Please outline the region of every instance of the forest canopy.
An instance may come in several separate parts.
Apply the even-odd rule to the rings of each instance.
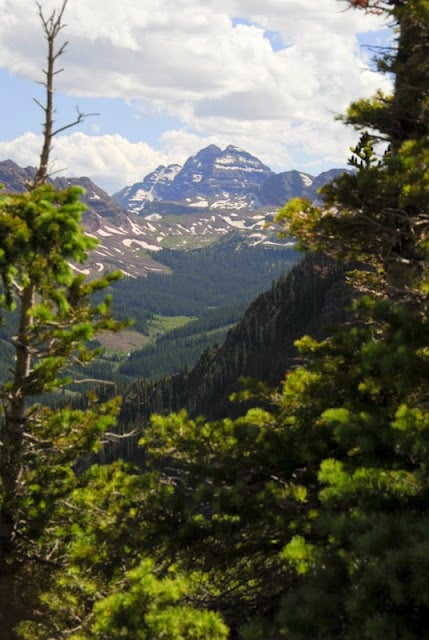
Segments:
[[[68,361],[85,362],[96,355],[87,345],[97,331],[121,329],[112,317],[109,296],[94,305],[92,294],[119,276],[93,281],[75,275],[68,261],[83,261],[95,243],[82,230],[80,192],[74,188],[56,192],[47,182],[53,127],[52,83],[63,47],[59,40],[67,1],[47,18],[38,7],[48,45],[44,141],[37,178],[26,194],[3,194],[0,199],[0,272],[3,284],[2,313],[18,306],[20,318],[12,377],[1,387],[0,458],[0,584],[1,640],[19,637],[29,640],[210,639],[268,640],[426,638],[429,607],[428,337],[429,111],[429,2],[425,0],[348,0],[350,9],[383,12],[395,29],[395,47],[379,57],[377,66],[394,79],[394,94],[352,103],[343,121],[358,131],[350,162],[352,168],[323,189],[323,205],[300,199],[287,202],[276,217],[281,233],[296,235],[303,250],[321,251],[346,264],[355,300],[346,320],[321,341],[305,335],[298,342],[300,365],[287,372],[281,388],[273,390],[262,383],[249,384],[237,398],[253,404],[239,416],[210,421],[181,411],[167,416],[153,415],[140,440],[144,464],[139,468],[120,459],[110,464],[92,464],[94,454],[113,438],[120,398],[101,403],[90,392],[85,409],[53,409],[34,402],[34,396],[68,384],[61,374]]]

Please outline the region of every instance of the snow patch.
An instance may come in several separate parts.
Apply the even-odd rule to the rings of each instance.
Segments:
[[[140,188],[136,190],[136,191],[131,198],[131,201],[141,201],[146,200],[153,201],[153,194],[149,191],[145,189]]]
[[[245,166],[236,164],[236,159],[231,157],[226,157],[217,159],[214,165],[214,168],[225,170],[232,171],[247,173],[266,173],[265,169],[257,165],[251,165]]]
[[[228,199],[223,200],[218,200],[212,203],[210,207],[212,209],[230,209],[228,210],[236,209],[240,210],[248,207],[247,201],[243,199],[241,200],[236,200],[232,201]]]
[[[194,202],[190,202],[189,205],[189,206],[194,207],[208,207],[209,205],[209,204],[208,200],[201,199]]]
[[[233,220],[228,216],[222,216],[222,219],[226,222],[231,226],[235,228],[244,229],[246,229],[246,225],[243,221]]]
[[[129,218],[128,221],[129,221],[132,233],[133,233],[138,236],[140,235],[144,235],[144,231],[136,224],[131,220]]]
[[[300,176],[305,186],[308,187],[312,185],[313,183],[313,179],[309,176],[305,174],[301,173],[300,172]]]
[[[130,239],[126,239],[122,241],[124,245],[128,248],[129,248],[134,244],[136,244],[145,249],[153,251],[159,251],[160,249],[161,248],[156,245],[151,245],[148,243],[144,241],[132,238]]]
[[[105,228],[108,231],[106,232],[111,232],[111,234],[124,235],[126,234],[126,231],[119,227],[114,228],[106,225]]]

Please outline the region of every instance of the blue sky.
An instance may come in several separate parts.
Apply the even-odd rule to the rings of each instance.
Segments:
[[[385,45],[390,36],[379,16],[369,16],[360,11],[346,10],[342,0],[144,0],[68,0],[62,37],[70,42],[60,61],[64,71],[57,76],[56,121],[58,127],[74,119],[77,104],[81,112],[101,114],[55,138],[51,171],[69,175],[88,175],[110,193],[141,179],[159,164],[180,163],[209,143],[224,147],[232,143],[254,154],[276,171],[299,169],[315,174],[327,168],[344,165],[356,135],[334,119],[335,114],[342,113],[353,99],[370,95],[379,87],[389,91],[389,80],[378,75],[371,67],[371,47]],[[0,121],[0,159],[10,158],[24,166],[35,164],[39,154],[42,113],[32,98],[42,98],[41,78],[46,48],[35,4],[30,0],[0,0],[0,78],[2,89],[2,117]],[[59,5],[61,0],[41,0],[46,15]]]

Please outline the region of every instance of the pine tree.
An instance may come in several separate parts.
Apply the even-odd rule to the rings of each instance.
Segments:
[[[114,423],[118,407],[117,399],[100,407],[93,403],[85,413],[67,409],[57,412],[35,402],[35,398],[47,392],[63,388],[69,380],[65,372],[72,363],[86,363],[98,354],[87,346],[101,331],[120,329],[120,325],[111,317],[109,296],[97,304],[92,296],[120,277],[120,273],[113,273],[101,279],[89,281],[74,272],[71,264],[83,263],[97,243],[85,233],[81,225],[81,217],[85,207],[81,200],[82,190],[74,187],[60,191],[53,188],[47,179],[52,138],[60,131],[81,121],[87,115],[79,113],[77,121],[54,130],[53,81],[56,74],[55,65],[66,46],[56,47],[67,2],[46,18],[38,5],[44,33],[48,43],[47,67],[45,73],[46,104],[38,103],[45,115],[44,142],[38,170],[26,194],[0,193],[0,274],[2,282],[0,304],[3,315],[13,311],[18,318],[17,332],[13,339],[14,358],[10,378],[1,387],[0,445],[0,602],[0,638],[10,638],[12,628],[23,615],[32,614],[25,596],[30,592],[38,592],[37,569],[48,563],[47,557],[39,554],[38,542],[48,524],[55,501],[67,495],[75,484],[73,468],[81,456],[100,447],[100,435]]]
[[[338,333],[325,344],[311,346],[309,371],[315,368],[334,383],[335,393],[317,421],[330,431],[334,444],[329,457],[319,462],[318,514],[302,533],[285,546],[284,555],[302,576],[301,587],[285,596],[277,621],[286,637],[375,638],[425,638],[429,611],[426,586],[429,576],[425,555],[429,547],[427,506],[428,477],[425,459],[428,419],[425,399],[428,391],[428,306],[427,293],[429,177],[426,168],[429,155],[429,85],[427,71],[429,60],[429,2],[405,1],[364,3],[367,10],[385,11],[397,26],[396,51],[378,61],[381,69],[395,76],[393,96],[376,95],[372,100],[363,100],[351,106],[345,120],[363,131],[350,159],[355,172],[343,176],[324,190],[325,204],[319,208],[297,200],[286,206],[279,216],[307,247],[324,249],[336,257],[362,262],[368,271],[349,275],[357,290],[363,294],[355,305],[359,326]],[[388,145],[381,157],[375,153],[380,141]]]
[[[352,104],[344,120],[362,131],[351,158],[352,169],[323,190],[324,204],[318,207],[305,200],[293,200],[278,214],[284,233],[297,236],[303,248],[324,252],[349,264],[349,279],[357,298],[348,321],[322,343],[305,336],[298,343],[303,365],[288,373],[279,394],[260,389],[262,406],[237,419],[209,423],[202,419],[190,420],[185,414],[155,418],[142,439],[150,466],[168,492],[152,497],[148,520],[147,542],[156,557],[171,558],[188,571],[195,571],[200,585],[196,600],[222,610],[235,636],[247,640],[363,639],[429,637],[429,563],[428,460],[429,425],[427,402],[429,387],[428,265],[429,145],[429,3],[425,0],[348,2],[357,9],[385,12],[396,29],[395,50],[378,60],[380,69],[394,76],[393,96],[381,95]]]
[[[189,603],[191,586],[173,569],[160,572],[144,554],[144,515],[141,510],[153,488],[149,479],[121,462],[100,466],[91,464],[92,455],[107,444],[122,437],[112,430],[119,410],[119,398],[100,403],[91,391],[76,409],[69,406],[57,409],[44,402],[46,392],[67,392],[69,366],[84,364],[96,357],[98,350],[91,347],[101,331],[117,331],[124,325],[112,319],[109,296],[93,298],[121,276],[116,272],[100,279],[88,279],[75,273],[73,266],[84,262],[97,243],[85,233],[80,220],[85,207],[81,201],[82,190],[74,187],[58,191],[49,182],[49,161],[52,142],[57,133],[80,122],[87,114],[79,113],[75,122],[55,129],[53,100],[56,63],[67,45],[58,45],[67,0],[46,18],[41,7],[37,5],[48,49],[45,77],[46,103],[38,103],[45,115],[43,143],[39,166],[27,193],[0,195],[0,244],[1,310],[5,316],[13,310],[19,321],[13,343],[15,356],[10,379],[1,386],[0,445],[0,640],[24,639],[89,640],[96,638],[167,638],[174,640],[185,638],[224,640],[228,629],[216,613],[195,611]]]

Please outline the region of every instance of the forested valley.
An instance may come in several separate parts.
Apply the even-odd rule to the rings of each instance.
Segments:
[[[296,250],[286,245],[253,247],[244,245],[234,234],[229,234],[225,239],[208,247],[184,252],[165,250],[158,253],[157,260],[171,270],[168,276],[154,274],[144,278],[123,278],[109,287],[114,317],[122,321],[131,320],[132,337],[144,343],[141,347],[130,347],[125,340],[117,346],[111,346],[108,338],[96,360],[86,365],[68,369],[73,378],[93,378],[122,384],[135,378],[147,378],[153,380],[178,372],[186,367],[191,368],[205,349],[223,341],[229,329],[240,319],[246,308],[258,293],[269,287],[295,264],[299,256]],[[7,379],[13,351],[10,338],[16,333],[18,315],[13,311],[0,329],[0,381]],[[95,299],[103,300],[101,292]]]
[[[47,180],[53,137],[51,101],[57,61],[66,48],[59,41],[67,0],[50,16],[38,9],[49,52],[45,75],[44,144],[35,178],[26,193],[0,193],[0,260],[2,316],[14,315],[15,335],[2,334],[12,369],[2,371],[0,445],[0,640],[224,640],[334,640],[423,639],[429,636],[429,467],[428,233],[429,227],[429,1],[425,0],[347,0],[351,11],[382,12],[394,27],[394,48],[378,53],[377,67],[394,79],[393,92],[352,103],[342,120],[357,131],[350,168],[321,190],[322,204],[301,197],[285,203],[275,219],[280,236],[296,238],[304,257],[253,301],[221,343],[207,347],[193,366],[153,380],[125,380],[104,387],[69,373],[96,363],[101,337],[127,328],[120,300],[112,302],[120,272],[90,280],[74,271],[71,264],[83,264],[97,243],[83,231],[81,190],[74,186],[58,191]]]

